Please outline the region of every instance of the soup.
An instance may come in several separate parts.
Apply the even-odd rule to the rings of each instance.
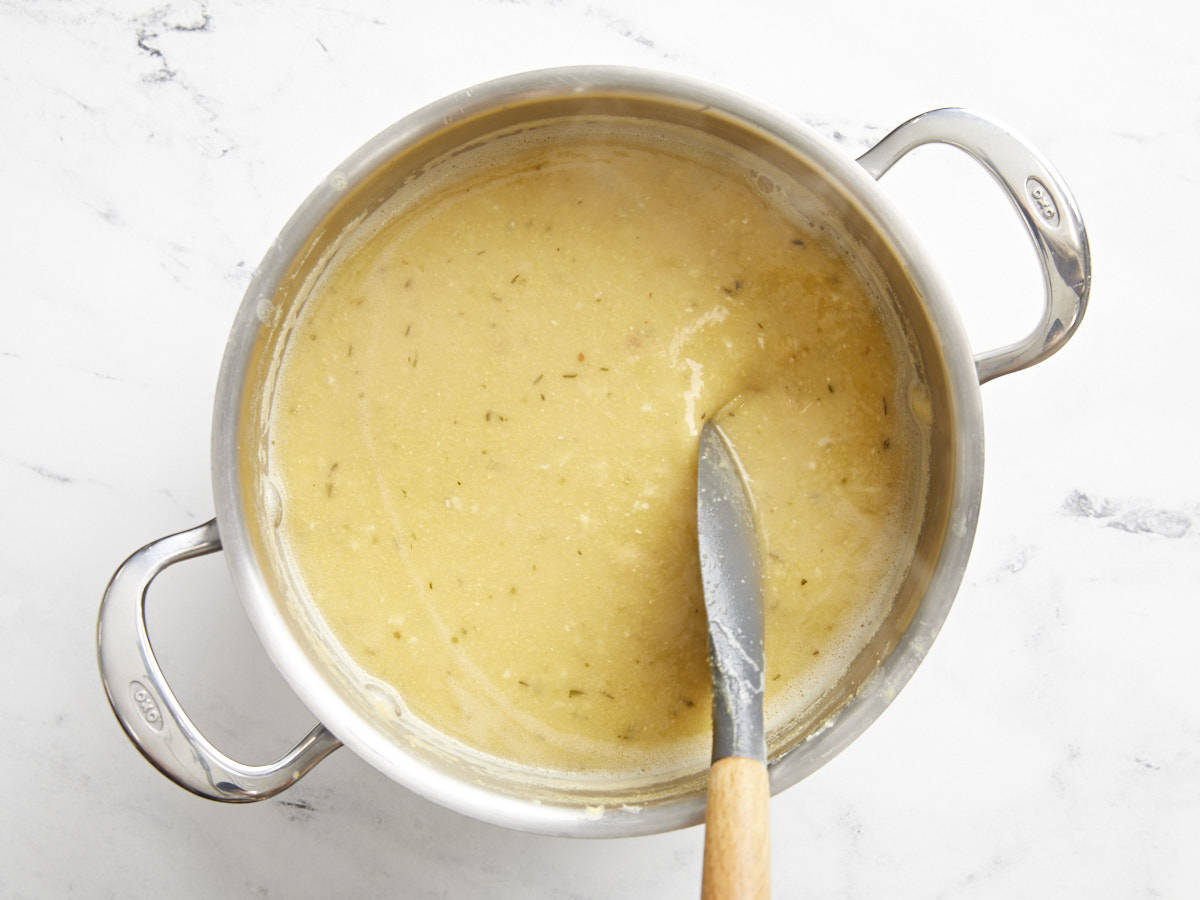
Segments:
[[[451,166],[426,190],[400,195],[359,227],[314,285],[283,350],[271,405],[267,470],[281,497],[280,533],[295,585],[336,646],[340,665],[355,678],[390,692],[397,709],[476,752],[544,771],[671,773],[703,765],[709,753],[711,704],[705,617],[696,546],[695,485],[698,433],[705,419],[718,416],[744,464],[757,509],[764,589],[767,727],[777,730],[826,692],[874,634],[910,561],[928,479],[929,404],[902,331],[832,239],[793,211],[780,184],[707,148],[627,132],[578,130],[549,141],[515,141],[489,152],[485,164]]]

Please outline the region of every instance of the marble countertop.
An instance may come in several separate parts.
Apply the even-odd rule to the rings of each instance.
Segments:
[[[704,833],[698,828],[647,838],[589,842],[522,835],[461,817],[415,797],[343,749],[281,798],[243,807],[196,800],[153,771],[125,739],[106,705],[95,666],[95,613],[113,568],[138,545],[212,516],[208,454],[212,397],[226,334],[255,265],[297,204],[350,151],[387,124],[429,101],[490,77],[552,65],[613,62],[684,73],[745,93],[815,127],[856,155],[902,119],[940,105],[967,105],[1010,123],[1049,157],[1073,187],[1089,229],[1096,273],[1091,307],[1075,340],[1049,362],[984,386],[988,465],[976,546],[953,612],[919,672],[883,716],[849,750],[772,802],[774,888],[778,897],[1184,897],[1200,884],[1200,729],[1195,636],[1200,627],[1200,487],[1194,360],[1200,297],[1185,264],[1197,256],[1186,212],[1199,204],[1200,60],[1193,45],[1200,14],[1183,4],[1017,0],[1002,4],[828,4],[811,16],[796,2],[642,4],[631,0],[401,3],[0,1],[3,324],[0,340],[0,764],[9,776],[0,821],[0,897],[695,897]],[[150,627],[164,666],[185,705],[218,745],[245,759],[270,759],[312,723],[260,649],[217,555],[168,571],[151,594]],[[1040,276],[1019,222],[987,176],[956,150],[918,150],[882,182],[942,268],[978,349],[1021,336],[1039,314]]]

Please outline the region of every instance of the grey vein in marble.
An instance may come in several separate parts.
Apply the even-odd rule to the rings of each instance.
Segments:
[[[1192,529],[1193,517],[1182,511],[1117,501],[1102,497],[1095,497],[1079,490],[1070,493],[1063,502],[1063,511],[1073,516],[1101,521],[1105,526],[1133,534],[1152,534],[1171,539],[1178,539],[1187,535]]]
[[[189,23],[171,20],[175,13],[172,6],[155,8],[138,21],[136,33],[137,37],[136,44],[140,50],[158,61],[159,69],[144,78],[150,82],[170,81],[176,77],[177,72],[169,63],[164,52],[150,41],[158,39],[163,31],[190,33],[207,32],[211,26],[212,18],[205,3],[200,3],[198,12],[199,18]]]

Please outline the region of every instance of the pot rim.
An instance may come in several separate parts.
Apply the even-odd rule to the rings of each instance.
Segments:
[[[935,330],[946,367],[948,398],[955,430],[953,494],[943,543],[927,587],[910,624],[871,678],[823,727],[770,766],[771,790],[775,794],[810,774],[855,740],[886,708],[923,659],[948,614],[965,569],[978,518],[983,476],[983,427],[978,376],[965,333],[945,287],[904,220],[868,172],[827,137],[748,98],[688,77],[620,66],[584,66],[538,70],[489,81],[438,100],[396,122],[351,154],[297,209],[268,250],[247,289],[230,332],[217,383],[212,436],[212,481],[221,541],[237,593],[264,648],[291,688],[315,716],[355,753],[395,781],[437,803],[474,818],[513,829],[562,836],[613,837],[658,833],[702,822],[705,797],[693,795],[640,808],[619,807],[602,812],[515,798],[450,776],[409,755],[341,699],[292,634],[255,560],[239,484],[239,418],[250,357],[260,326],[260,305],[274,296],[292,262],[318,225],[352,189],[397,151],[456,122],[501,105],[571,94],[614,93],[707,105],[746,122],[803,154],[824,170],[902,262]]]

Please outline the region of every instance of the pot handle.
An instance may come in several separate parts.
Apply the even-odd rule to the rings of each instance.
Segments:
[[[103,596],[97,627],[98,658],[103,684],[112,708],[126,734],[151,764],[179,785],[205,798],[228,802],[248,802],[268,798],[286,789],[342,743],[320,723],[281,759],[266,765],[246,765],[232,760],[214,747],[188,718],[165,679],[151,647],[144,618],[147,589],[158,574],[172,564],[222,549],[216,519],[196,527],[155,541],[133,553],[116,571]]]
[[[879,179],[892,165],[911,150],[928,143],[945,143],[965,151],[999,182],[1019,212],[1034,243],[1043,271],[1047,302],[1039,325],[1022,341],[974,357],[980,383],[1037,364],[1059,350],[1077,328],[1086,308],[1091,278],[1091,262],[1086,232],[1074,198],[1054,168],[1022,139],[994,121],[960,108],[946,108],[923,113],[898,126],[857,160],[873,178]]]

